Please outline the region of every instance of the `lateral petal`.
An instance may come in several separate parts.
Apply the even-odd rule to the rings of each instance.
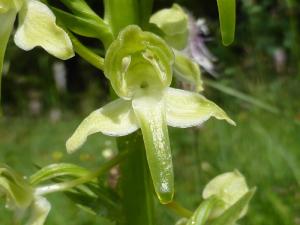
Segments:
[[[166,114],[168,125],[175,127],[185,128],[200,125],[211,117],[214,117],[220,120],[225,120],[232,125],[235,125],[235,122],[228,117],[227,115],[221,108],[211,101],[210,101],[203,96],[199,94],[187,91],[172,88],[168,88],[166,91],[165,98],[167,110],[167,114]]]
[[[118,99],[91,113],[89,116],[85,118],[75,131],[71,137],[67,140],[66,145],[67,150],[70,154],[83,145],[89,135],[99,132],[111,136],[124,136],[135,131],[139,128],[135,118],[135,116],[131,106],[131,101],[127,101],[120,99]]]

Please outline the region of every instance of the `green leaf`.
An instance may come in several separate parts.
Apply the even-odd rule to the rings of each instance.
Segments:
[[[183,128],[195,126],[200,125],[211,117],[214,117],[220,120],[225,120],[232,125],[235,125],[234,121],[232,121],[222,109],[214,103],[210,101],[203,96],[199,94],[187,91],[172,88],[168,88],[166,91],[165,98],[167,110],[167,121],[170,126]]]
[[[60,0],[63,4],[67,6],[75,15],[80,17],[90,19],[98,23],[100,22],[103,23],[102,19],[94,12],[84,0]]]
[[[95,215],[102,216],[110,219],[111,220],[121,220],[121,204],[119,196],[114,192],[101,184],[94,185],[84,184],[85,189],[74,188],[74,189],[65,193],[65,195],[73,201],[78,206],[86,211]]]
[[[252,188],[251,190],[246,193],[233,205],[229,208],[219,217],[212,222],[211,225],[232,225],[239,219],[242,212],[249,203],[249,202],[252,198],[256,190],[256,188]]]
[[[157,91],[154,93],[142,93],[133,99],[132,103],[135,114],[142,131],[146,152],[147,159],[151,175],[156,193],[161,203],[165,204],[170,202],[172,200],[174,193],[174,182],[171,150],[169,140],[166,117],[166,111],[162,93]]]
[[[88,170],[82,167],[73,164],[65,163],[60,163],[58,164],[52,164],[42,168],[30,177],[30,182],[32,185],[36,185],[47,180],[63,176],[68,176],[79,177],[87,175],[89,172]]]
[[[227,46],[231,44],[234,40],[235,31],[236,17],[236,0],[217,0],[219,15],[222,39],[224,45]]]
[[[44,4],[36,0],[32,0],[28,1],[26,6],[22,7],[19,13],[19,25],[14,38],[16,45],[22,49],[27,51],[39,46],[46,50],[50,54],[58,58],[65,60],[70,58],[74,56],[72,44],[66,32],[61,28],[56,25],[56,20],[55,16],[49,8]]]
[[[75,131],[71,137],[67,140],[66,145],[67,150],[70,154],[83,145],[89,135],[100,132],[107,135],[112,136],[122,136],[127,135],[133,132],[138,129],[138,125],[133,111],[131,106],[131,102],[120,99],[118,99],[93,112],[87,117],[85,118]]]
[[[175,52],[175,57],[174,72],[175,76],[184,81],[188,81],[196,87],[196,91],[198,92],[203,90],[203,83],[201,78],[201,74],[199,66],[196,62],[191,59],[183,54],[177,51],[173,51]]]
[[[0,19],[1,23],[0,30],[0,103],[1,101],[1,87],[2,73],[4,58],[8,41],[11,33],[16,16],[16,11],[12,10],[10,10],[5,13],[1,14],[0,15]]]
[[[218,200],[216,198],[212,197],[202,202],[200,205],[196,210],[193,215],[188,221],[186,225],[205,225],[213,208],[216,204]]]
[[[139,11],[138,4],[136,0],[104,0],[105,10],[105,17],[104,15],[105,20],[110,26],[114,35],[115,39],[117,37],[120,31],[124,28],[129,25],[135,24],[139,24]]]
[[[89,18],[85,18],[71,14],[62,10],[52,7],[52,9],[55,14],[60,20],[61,23],[73,32],[82,36],[87,37],[96,38],[103,42],[106,48],[111,43],[112,39],[113,39],[112,34],[107,24],[103,21],[102,20],[96,21]]]

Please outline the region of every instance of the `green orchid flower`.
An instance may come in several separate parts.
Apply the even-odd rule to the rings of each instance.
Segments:
[[[39,1],[35,0],[0,0],[0,78],[1,78],[4,56],[9,38],[12,31],[15,19],[18,13],[19,24],[16,32],[14,36],[14,41],[17,46],[26,51],[30,50],[37,46],[40,46],[52,55],[63,60],[70,58],[74,55],[72,43],[66,32],[55,23],[55,16],[47,6]]]
[[[107,52],[105,59],[105,75],[109,79],[114,90],[120,98],[91,113],[79,126],[71,137],[67,140],[66,145],[68,152],[72,152],[82,146],[89,135],[100,132],[106,135],[115,136],[122,136],[127,135],[141,128],[145,146],[147,159],[155,190],[159,198],[162,203],[168,203],[173,199],[174,189],[172,158],[169,140],[167,125],[184,128],[200,125],[211,117],[226,121],[233,125],[234,123],[221,108],[201,95],[192,92],[171,88],[170,86],[172,78],[172,68],[174,60],[174,56],[172,51],[162,39],[152,33],[142,31],[138,26],[130,25],[121,31],[117,39],[112,43]]]
[[[175,77],[182,81],[188,82],[195,86],[195,90],[198,92],[203,90],[203,83],[201,78],[201,74],[199,66],[195,61],[186,55],[184,51],[179,51],[187,48],[189,39],[189,16],[181,6],[177,4],[173,4],[171,8],[162,9],[155,13],[150,17],[150,23],[152,23],[159,27],[163,33],[163,39],[171,46],[175,56],[175,60],[173,69]]]
[[[181,50],[185,48],[187,44],[188,40],[189,33],[188,26],[188,16],[179,4],[173,4],[171,8],[168,8],[160,10],[153,14],[150,18],[150,23],[152,23],[156,25],[162,30],[164,34],[164,38],[169,45],[176,49]]]
[[[0,171],[0,197],[3,196],[6,198],[6,207],[9,209],[14,211],[17,216],[23,215],[26,210],[30,210],[30,215],[26,225],[43,225],[51,208],[50,203],[43,197],[35,193],[35,191],[27,181],[20,175],[7,166],[1,164]]]
[[[208,183],[205,187],[203,191],[202,195],[204,199],[208,199],[214,196],[219,200],[217,205],[214,209],[210,216],[211,218],[215,218],[221,215],[225,211],[233,205],[249,191],[249,189],[244,176],[237,170],[225,173],[217,176]],[[247,211],[247,205],[241,212],[238,217],[239,218],[243,217]]]

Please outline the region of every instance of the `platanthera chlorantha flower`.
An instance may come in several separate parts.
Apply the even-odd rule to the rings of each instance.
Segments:
[[[199,65],[210,74],[215,75],[212,62],[211,62],[214,58],[206,47],[203,40],[200,35],[200,30],[192,16],[190,15],[182,8],[178,4],[174,4],[172,7],[160,10],[151,16],[150,22],[158,26],[164,34],[163,37],[166,41],[173,49],[175,55],[174,72],[175,76],[182,81],[186,81],[194,85],[196,91],[202,91],[203,89],[201,75]]]
[[[18,14],[19,21],[18,28],[14,36],[15,44],[22,49],[27,51],[32,49],[37,46],[39,46],[46,50],[47,52],[56,57],[64,60],[69,58],[74,55],[72,44],[70,39],[64,30],[56,25],[54,15],[46,5],[37,0],[0,0],[0,74],[1,74],[4,55],[7,43],[17,15]]]
[[[172,200],[174,189],[172,160],[167,125],[184,128],[199,125],[211,117],[219,119],[223,119],[232,124],[234,123],[221,108],[201,95],[187,91],[170,88],[172,77],[172,66],[174,58],[172,50],[168,46],[160,37],[148,32],[144,32],[137,26],[131,25],[122,30],[117,39],[112,43],[107,52],[105,59],[105,75],[109,79],[114,90],[120,98],[91,113],[79,126],[74,133],[69,139],[66,144],[68,152],[72,152],[79,148],[86,140],[88,135],[98,132],[108,135],[115,136],[122,136],[127,135],[141,128],[143,136],[149,168],[157,195],[162,203],[167,203]]]
[[[188,46],[189,34],[189,18],[187,13],[177,4],[172,4],[174,5],[170,8],[160,10],[151,16],[150,22],[158,26],[164,34],[163,37],[166,42],[172,47],[175,57],[174,68],[174,73],[180,80],[189,82],[195,85],[196,91],[203,91],[200,69],[196,62],[191,59],[187,55],[180,51],[184,49]]]
[[[30,216],[26,224],[27,225],[43,225],[51,208],[50,203],[43,197],[39,195],[35,194],[34,190],[24,178],[10,168],[4,165],[1,165],[0,170],[0,197],[6,197],[6,208],[13,210],[18,217],[22,216],[26,210],[30,210]]]
[[[207,199],[213,196],[217,197],[218,201],[218,205],[216,206],[211,214],[211,218],[215,218],[222,214],[223,212],[234,204],[245,194],[249,191],[246,181],[243,175],[239,171],[235,170],[235,171],[226,173],[219,175],[210,181],[205,187],[202,194],[204,199]],[[247,206],[241,213],[239,218],[243,217],[247,211]]]
[[[164,38],[169,45],[176,49],[180,50],[185,48],[187,44],[189,31],[188,30],[188,16],[181,7],[177,4],[172,4],[174,5],[170,8],[160,10],[152,15],[150,19],[150,23],[156,24],[164,33]]]

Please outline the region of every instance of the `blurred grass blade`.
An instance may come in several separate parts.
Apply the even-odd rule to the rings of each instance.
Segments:
[[[224,93],[232,96],[237,98],[254,105],[267,111],[278,115],[279,111],[276,107],[272,106],[267,103],[260,101],[260,100],[253,97],[244,93],[243,93],[231,88],[224,85],[219,82],[217,82],[210,80],[205,80],[204,82],[206,85],[218,90]]]
[[[207,221],[211,211],[217,202],[217,199],[213,197],[202,202],[193,215],[189,220],[186,225],[205,225]]]
[[[58,164],[52,164],[45,167],[41,169],[34,174],[30,177],[30,182],[33,186],[34,185],[38,184],[44,181],[63,176],[69,176],[80,177],[89,174],[88,170],[82,167],[73,164],[65,163],[60,163]]]
[[[98,216],[102,216],[107,218],[111,220],[117,220],[121,219],[121,204],[119,196],[114,192],[101,184],[93,185],[86,184],[82,187],[85,187],[85,189],[79,188],[75,188],[71,191],[65,192],[65,195],[77,205],[81,208],[88,212]]]
[[[221,30],[222,40],[223,44],[226,46],[230,45],[234,40],[235,31],[236,17],[236,0],[217,0],[218,9],[219,15],[220,26]]]
[[[253,188],[242,197],[233,205],[228,209],[219,217],[212,222],[211,225],[233,225],[239,218],[242,212],[248,204],[249,202],[252,198],[256,190],[256,188]]]

